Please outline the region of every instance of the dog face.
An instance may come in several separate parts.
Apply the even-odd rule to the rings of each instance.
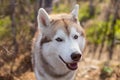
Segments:
[[[78,13],[79,7],[77,4],[71,13],[72,14],[64,14],[52,16],[49,16],[44,9],[41,8],[39,11],[37,19],[38,19],[38,29],[40,29],[42,34],[42,36],[41,43],[40,43],[44,54],[43,55],[47,57],[48,55],[49,57],[47,58],[49,62],[51,59],[51,57],[53,61],[55,59],[53,58],[58,58],[59,60],[60,61],[67,66],[68,69],[72,70],[76,70],[77,68],[77,64],[80,59],[84,48],[85,42],[85,38],[84,31],[80,25],[78,19]]]

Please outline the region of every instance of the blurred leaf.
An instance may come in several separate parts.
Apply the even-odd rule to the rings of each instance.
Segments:
[[[104,68],[103,66],[103,72],[111,74],[113,71],[113,69],[109,67],[105,66]]]
[[[87,3],[83,3],[85,4],[80,6],[79,15],[79,20],[81,21],[89,18],[90,17],[89,10],[89,4]]]
[[[0,40],[5,37],[11,35],[9,34],[10,30],[10,22],[11,24],[9,17],[5,17],[4,19],[0,19]]]
[[[104,36],[105,28],[106,26],[107,28],[106,24],[108,23],[101,21],[94,21],[86,31],[87,33],[88,40],[93,43],[100,44]]]
[[[55,5],[53,8],[53,13],[64,13],[62,12],[66,13],[64,12],[70,12],[70,8],[67,6],[69,5],[61,4],[57,7]]]

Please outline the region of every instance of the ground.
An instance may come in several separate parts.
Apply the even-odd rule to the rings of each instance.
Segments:
[[[82,59],[79,63],[79,67],[77,71],[77,73],[75,79],[76,80],[120,80],[120,62],[119,55],[116,54],[119,53],[119,49],[120,51],[119,47],[117,50],[115,50],[114,56],[112,60],[109,60],[107,55],[108,55],[107,52],[103,52],[101,58],[99,59],[96,57],[100,54],[96,54],[98,53],[99,49],[97,49],[98,51],[94,52],[94,53],[93,55],[93,51],[91,51],[87,49],[85,49],[85,52]],[[1,56],[0,61],[0,80],[35,80],[35,76],[33,70],[32,70],[30,53],[26,52],[26,53],[18,55],[15,60],[14,62],[11,58],[0,55]],[[12,65],[12,69],[11,67]]]

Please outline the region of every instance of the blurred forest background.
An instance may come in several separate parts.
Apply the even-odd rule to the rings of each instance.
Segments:
[[[37,25],[36,18],[38,9],[41,7],[45,8],[48,13],[58,14],[59,13],[65,12],[70,13],[76,3],[80,5],[79,18],[79,20],[84,29],[85,29],[87,42],[83,57],[83,59],[79,64],[79,69],[77,74],[75,80],[120,80],[120,0],[0,0],[0,80],[35,80],[35,78],[31,64],[31,44],[34,33],[36,31]]]

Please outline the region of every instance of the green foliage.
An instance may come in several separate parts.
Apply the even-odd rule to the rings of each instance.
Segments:
[[[79,15],[79,20],[82,21],[89,18],[90,16],[89,11],[89,7],[88,3],[83,3],[85,4],[80,6]]]
[[[89,26],[91,27],[87,28],[86,33],[87,31],[87,35],[88,41],[90,41],[92,43],[96,43],[97,44],[101,43],[102,39],[103,39],[106,26],[106,23],[101,21],[102,22],[98,21],[93,21],[95,22],[91,25]]]
[[[93,22],[86,30],[88,41],[92,43],[99,44],[101,43],[104,37],[106,37],[108,39],[110,40],[106,40],[106,41],[108,45],[112,42],[111,41],[109,38],[111,33],[111,26],[112,25],[111,21],[113,18],[113,16],[110,16],[110,21],[109,22],[99,21],[93,21]],[[116,24],[117,25],[113,26],[112,27],[115,27],[115,38],[120,39],[120,20],[117,20]]]
[[[61,4],[57,7],[58,6],[53,6],[53,13],[61,13],[66,12],[70,12],[70,8],[67,6],[69,5]]]
[[[113,70],[111,67],[107,66],[103,66],[101,70],[101,72],[100,76],[101,80],[105,80],[107,78],[112,76]]]
[[[95,18],[99,17],[97,16],[100,15],[101,11],[102,10],[100,6],[99,5],[93,8],[95,8],[95,13],[94,18]]]
[[[119,18],[116,22],[115,29],[116,32],[115,37],[120,39],[120,21]]]
[[[0,19],[0,40],[5,37],[11,35],[9,34],[10,30],[10,24],[11,22],[9,17],[4,17],[6,18]]]
[[[113,71],[113,69],[107,66],[104,66],[102,70],[105,74],[106,73],[111,74]]]

